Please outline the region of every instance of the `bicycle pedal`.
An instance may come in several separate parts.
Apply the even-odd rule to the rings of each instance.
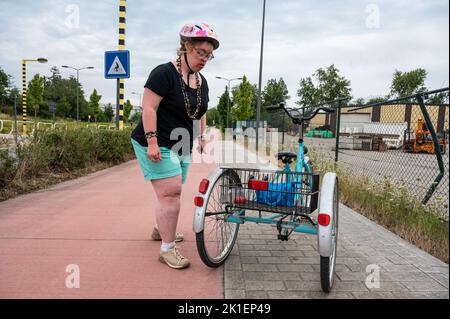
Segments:
[[[284,235],[278,234],[278,239],[282,241],[288,241],[288,235]]]

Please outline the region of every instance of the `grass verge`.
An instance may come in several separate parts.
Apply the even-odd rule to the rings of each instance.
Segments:
[[[130,141],[130,130],[116,131],[101,130],[82,128],[73,128],[65,130],[37,131],[32,139],[18,146],[15,152],[0,149],[0,202],[18,195],[44,188],[59,182],[78,177],[133,159],[134,155]]]

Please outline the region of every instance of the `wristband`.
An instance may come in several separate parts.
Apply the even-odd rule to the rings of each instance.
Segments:
[[[145,135],[146,139],[151,139],[149,138],[157,137],[158,135],[156,131],[148,131],[150,132],[145,132]]]

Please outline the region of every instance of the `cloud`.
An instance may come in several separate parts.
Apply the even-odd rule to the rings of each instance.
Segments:
[[[283,77],[288,87],[292,105],[296,100],[296,93],[300,79],[310,75],[319,68],[335,64],[352,84],[353,95],[360,98],[388,93],[393,72],[397,69],[404,71],[419,67],[425,68],[428,72],[427,87],[434,88],[448,86],[449,26],[448,12],[449,4],[447,0],[430,0],[364,1],[350,0],[338,1],[279,1],[267,0],[266,12],[263,75],[263,87],[269,78]],[[247,0],[183,1],[179,0],[157,1],[134,0],[127,2],[126,48],[131,51],[131,78],[125,81],[125,98],[138,105],[137,96],[130,94],[134,91],[140,92],[150,71],[157,65],[174,59],[179,42],[177,34],[184,23],[198,21],[210,22],[219,34],[222,46],[215,53],[216,59],[208,63],[203,73],[208,78],[211,106],[215,106],[226,85],[226,81],[216,80],[216,76],[232,78],[246,74],[252,83],[258,83],[262,9],[262,0]],[[32,64],[28,65],[29,79],[37,72],[48,76],[50,67],[66,64],[78,67],[92,65],[95,69],[81,72],[80,76],[87,98],[95,87],[103,97],[102,103],[115,103],[115,81],[103,79],[103,59],[104,51],[117,49],[118,27],[118,0],[93,1],[73,0],[15,1],[3,1],[0,16],[4,28],[0,30],[0,66],[15,79],[16,85],[20,85],[20,59],[42,56],[50,59],[47,65]],[[367,22],[375,12],[378,16],[378,28],[369,28]],[[70,24],[79,9],[79,26],[74,28]],[[62,69],[63,76],[73,75],[72,71]],[[377,12],[366,10],[375,7]]]

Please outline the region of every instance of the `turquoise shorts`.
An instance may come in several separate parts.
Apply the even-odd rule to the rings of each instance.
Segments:
[[[143,146],[133,139],[131,139],[132,144],[139,164],[146,181],[153,180],[162,179],[176,176],[182,174],[182,185],[186,182],[187,175],[191,157],[189,155],[181,156],[172,151],[168,148],[164,147],[160,147],[162,160],[157,162],[152,162],[147,156],[147,151],[148,147]]]

